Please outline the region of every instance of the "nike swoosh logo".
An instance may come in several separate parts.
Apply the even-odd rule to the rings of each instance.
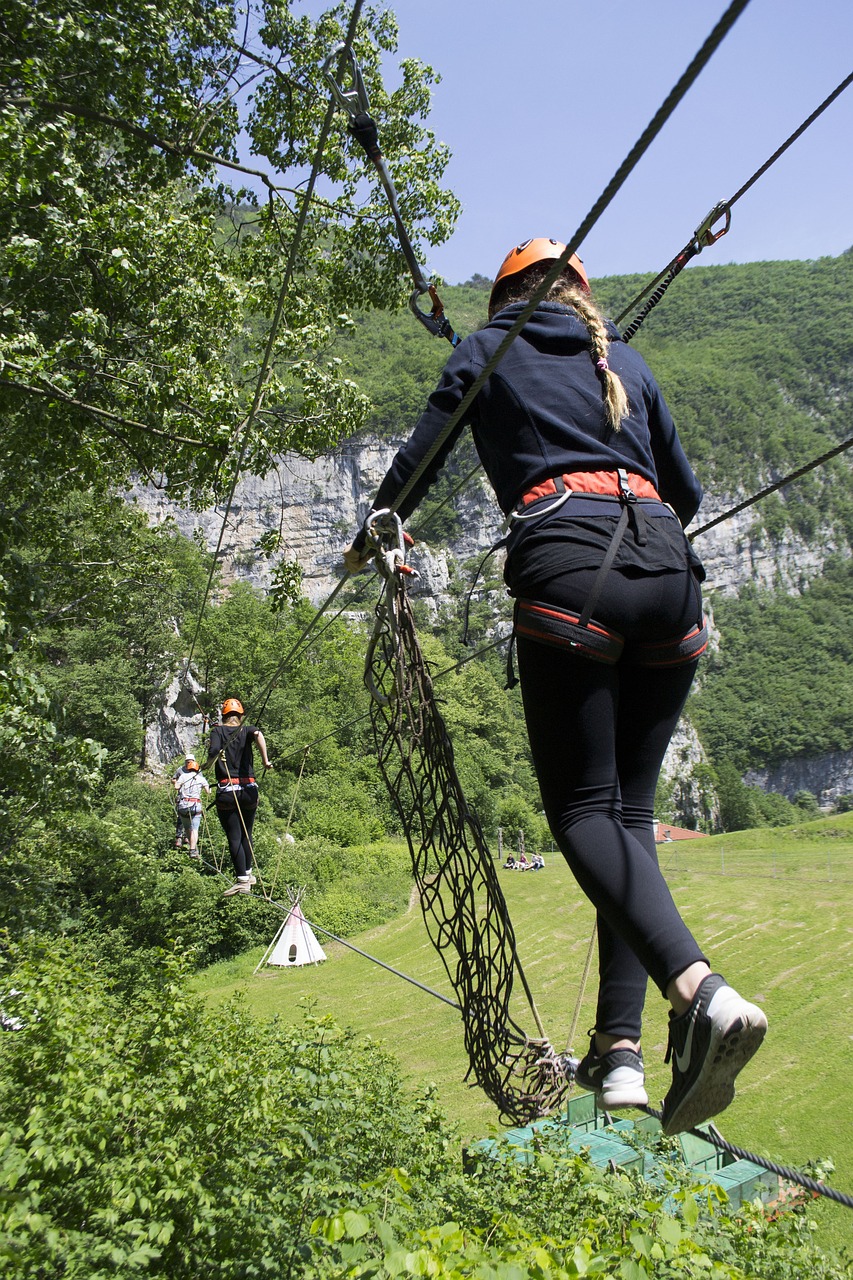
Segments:
[[[696,1016],[690,1022],[683,1052],[681,1053],[675,1052],[675,1059],[676,1065],[681,1072],[684,1073],[690,1060],[693,1036],[696,1023]]]

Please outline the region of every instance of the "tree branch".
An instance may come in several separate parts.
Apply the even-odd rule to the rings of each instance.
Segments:
[[[252,168],[203,150],[189,143],[182,143],[163,138],[127,120],[109,115],[80,104],[75,104],[59,101],[41,101],[37,103],[31,98],[10,99],[12,105],[20,107],[28,106],[43,109],[109,126],[134,137],[152,147],[181,160],[193,159],[228,168],[260,179],[275,195],[280,189],[265,171]]]
[[[26,393],[49,399],[56,399],[97,418],[178,444],[184,444],[219,453],[224,457],[229,449],[226,444],[213,444],[185,437],[130,419],[79,400],[49,383],[46,387],[38,387],[13,379],[4,378],[0,383],[0,387],[8,386]],[[6,367],[22,373],[26,372],[22,368],[7,361]]]

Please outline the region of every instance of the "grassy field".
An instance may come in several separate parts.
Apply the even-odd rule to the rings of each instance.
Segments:
[[[836,1171],[831,1185],[853,1195],[853,1103],[848,1085],[853,1073],[853,828],[852,814],[781,829],[770,829],[661,846],[661,856],[676,902],[714,967],[767,1012],[770,1032],[759,1055],[744,1071],[735,1101],[719,1122],[728,1140],[780,1163],[801,1167],[810,1159],[831,1159]],[[463,1083],[467,1067],[457,1010],[318,933],[328,957],[328,963],[311,968],[253,972],[262,950],[213,967],[198,977],[198,989],[213,1003],[240,993],[257,1014],[297,1018],[302,1000],[309,999],[339,1022],[384,1042],[397,1058],[412,1088],[435,1082],[446,1114],[458,1123],[462,1141],[487,1135],[496,1128],[496,1111],[480,1091]],[[547,1033],[555,1047],[583,1052],[594,1017],[595,968],[582,995],[580,989],[593,920],[592,911],[559,857],[551,856],[540,874],[499,873],[518,941],[520,957]],[[454,994],[427,937],[418,907],[402,917],[351,940],[364,951],[449,998]],[[650,1099],[657,1105],[667,1089],[665,1002],[650,988],[643,1041]],[[853,1212],[822,1199],[816,1206],[822,1244],[853,1245]],[[531,1012],[521,1005],[516,1010],[521,1027],[535,1035]],[[574,1018],[578,1024],[572,1047],[565,1042]]]

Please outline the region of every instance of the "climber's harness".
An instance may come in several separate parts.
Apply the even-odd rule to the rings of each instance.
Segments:
[[[610,665],[616,664],[623,655],[625,640],[622,635],[592,617],[606,579],[614,562],[629,524],[633,526],[636,542],[644,546],[647,540],[645,505],[662,503],[651,481],[620,468],[615,472],[580,472],[549,478],[526,493],[510,518],[514,525],[554,513],[577,493],[585,501],[620,503],[620,514],[601,564],[598,569],[582,611],[578,615],[555,605],[520,598],[515,601],[513,637],[522,636],[554,647],[567,649],[589,659]],[[703,620],[686,635],[649,643],[632,643],[626,659],[636,665],[661,667],[678,665],[697,659],[707,646],[707,631]],[[516,683],[512,662],[512,643],[507,664],[507,681],[510,688]],[[548,496],[555,499],[546,506],[541,505]]]

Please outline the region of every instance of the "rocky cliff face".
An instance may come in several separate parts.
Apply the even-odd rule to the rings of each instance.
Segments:
[[[285,455],[277,469],[262,479],[246,475],[238,483],[223,542],[222,557],[226,580],[243,579],[262,589],[269,586],[271,565],[253,548],[262,535],[282,528],[285,558],[297,560],[303,568],[305,594],[318,606],[339,582],[341,553],[360,523],[396,449],[396,444],[368,438],[312,461],[297,455]],[[802,581],[816,577],[829,554],[843,549],[832,536],[816,545],[791,536],[774,543],[756,526],[755,509],[747,509],[696,538],[695,545],[705,564],[710,589],[732,595],[748,582],[796,593]],[[452,561],[461,562],[484,552],[500,535],[503,517],[481,475],[477,475],[457,499],[462,534],[445,551],[416,548],[411,559],[421,574],[418,593],[437,602],[446,594]],[[224,512],[217,508],[201,513],[189,512],[173,503],[167,492],[139,486],[133,496],[154,523],[171,516],[184,534],[201,529],[211,550],[216,545]],[[711,494],[706,499],[694,527],[708,523],[746,495]]]
[[[303,592],[316,605],[321,605],[340,581],[342,552],[361,523],[397,445],[367,437],[313,461],[290,454],[264,479],[245,475],[238,484],[222,542],[222,562],[225,581],[244,580],[263,590],[269,586],[272,565],[255,548],[262,535],[282,529],[284,559],[299,561],[303,571]],[[794,536],[773,544],[756,525],[754,510],[747,509],[698,537],[694,544],[707,569],[707,587],[722,594],[734,594],[746,581],[795,593],[803,582],[818,574],[827,556],[841,549],[831,537],[819,544],[808,544]],[[421,576],[412,590],[436,611],[447,600],[453,567],[485,552],[501,534],[503,517],[481,475],[476,476],[456,499],[461,531],[448,548],[415,547],[409,559]],[[167,492],[139,486],[132,496],[153,523],[171,517],[183,533],[191,535],[200,528],[210,549],[216,546],[224,516],[220,508],[196,514],[174,504]],[[666,757],[665,772],[677,782],[683,801],[681,812],[698,824],[708,812],[708,799],[687,781],[702,758],[701,745],[686,725]],[[816,786],[801,782],[800,767],[768,777],[760,784],[789,795],[804,788],[830,799],[853,790],[853,757],[845,765],[832,766],[830,782],[824,766],[814,761]],[[148,743],[156,759],[170,758],[174,744],[185,750],[185,739],[196,732],[182,707],[165,708],[163,724],[152,727]],[[735,505],[744,495],[710,495],[695,523],[697,528]]]

